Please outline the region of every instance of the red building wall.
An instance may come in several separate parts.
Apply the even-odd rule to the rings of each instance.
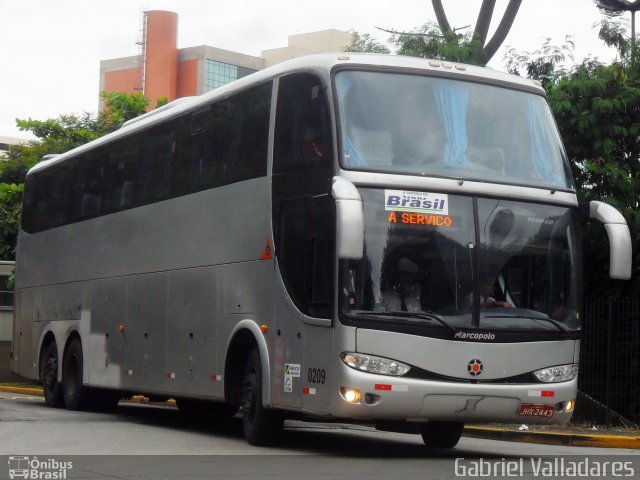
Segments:
[[[145,48],[146,53],[144,95],[154,103],[159,97],[166,96],[170,101],[177,98],[178,59],[177,36],[178,14],[173,12],[155,10],[145,12],[146,29]]]
[[[198,60],[194,59],[181,62],[178,63],[177,97],[194,96],[198,94]]]

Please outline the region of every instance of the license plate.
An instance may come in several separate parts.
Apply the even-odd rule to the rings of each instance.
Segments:
[[[544,417],[551,418],[554,414],[556,408],[552,405],[540,405],[524,404],[520,406],[519,415],[523,416],[527,416]]]

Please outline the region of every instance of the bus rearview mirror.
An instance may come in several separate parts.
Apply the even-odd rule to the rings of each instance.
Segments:
[[[356,260],[363,258],[364,232],[364,218],[361,197],[356,187],[349,181],[341,177],[333,177],[332,194],[336,204],[336,252],[339,259]]]
[[[619,211],[613,207],[603,202],[597,201],[592,201],[587,205],[583,205],[585,212],[587,218],[597,220],[604,224],[608,236],[610,256],[609,275],[612,279],[628,280],[631,276],[632,262],[632,244],[629,229],[625,219]],[[588,206],[588,212],[585,210]]]

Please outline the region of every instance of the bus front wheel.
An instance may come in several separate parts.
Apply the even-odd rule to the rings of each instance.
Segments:
[[[280,412],[264,408],[262,401],[262,368],[260,356],[258,349],[254,347],[248,358],[242,385],[241,399],[242,421],[244,434],[248,443],[252,445],[266,445],[275,441],[281,434],[284,418]]]
[[[62,384],[57,380],[58,376],[58,365],[59,361],[58,356],[57,345],[55,341],[50,341],[43,349],[40,361],[40,379],[43,386],[44,397],[46,405],[58,408],[64,406],[64,401],[62,393]]]
[[[421,435],[425,444],[429,448],[454,448],[458,443],[461,437],[464,427],[464,422],[443,422],[434,421],[420,425]]]

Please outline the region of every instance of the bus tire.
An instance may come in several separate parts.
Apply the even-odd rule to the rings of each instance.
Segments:
[[[420,432],[424,442],[428,448],[454,448],[458,443],[461,437],[464,427],[464,422],[458,422],[435,421],[420,425]]]
[[[46,405],[51,407],[60,408],[64,406],[64,401],[62,393],[62,387],[61,383],[57,381],[59,360],[58,356],[57,345],[55,341],[51,341],[43,348],[40,360],[40,380],[43,386],[44,397]]]
[[[275,410],[265,409],[262,403],[262,368],[259,350],[255,347],[251,352],[246,363],[245,372],[242,384],[241,399],[242,422],[244,434],[248,443],[252,445],[267,445],[277,440],[282,431],[284,416]]]
[[[90,396],[90,390],[83,385],[83,360],[82,345],[78,337],[71,340],[64,357],[62,380],[62,388],[65,407],[70,410],[80,410],[85,408]]]

